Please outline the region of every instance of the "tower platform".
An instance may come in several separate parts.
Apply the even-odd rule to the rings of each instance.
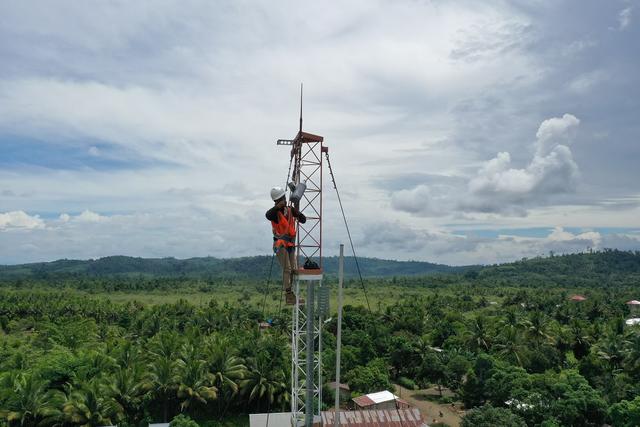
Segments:
[[[323,279],[323,269],[301,269],[294,270],[294,274],[296,275],[298,280],[303,281],[319,281]]]

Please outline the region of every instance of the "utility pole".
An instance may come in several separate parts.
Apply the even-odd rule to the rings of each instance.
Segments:
[[[334,426],[337,427],[340,425],[339,417],[340,417],[340,374],[341,352],[342,313],[343,295],[344,258],[343,252],[344,248],[344,245],[340,243],[339,260],[339,269],[338,292],[338,309],[337,332],[336,361],[336,380],[335,401],[335,419]]]

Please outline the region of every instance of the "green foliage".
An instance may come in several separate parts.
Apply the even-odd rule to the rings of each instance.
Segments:
[[[631,427],[640,425],[640,395],[631,401],[623,400],[614,404],[609,408],[608,415],[610,423],[617,427]]]
[[[103,388],[99,382],[95,381],[94,382],[78,386],[78,388],[70,390],[67,398],[63,406],[64,419],[71,423],[94,426],[105,425],[111,425],[115,419],[119,416],[119,408],[116,402],[112,397],[103,395]]]
[[[446,367],[445,373],[447,385],[456,390],[460,389],[465,374],[467,373],[471,366],[470,362],[463,356],[458,354],[454,354],[456,355],[451,356],[447,362]]]
[[[436,384],[440,387],[445,381],[447,373],[446,366],[443,360],[443,354],[433,351],[427,350],[423,355],[418,376],[419,380]]]
[[[170,423],[170,427],[199,427],[199,424],[197,423],[189,417],[183,414],[180,414],[175,417],[174,417]]]
[[[469,373],[469,379],[463,389],[463,397],[467,406],[476,406],[486,402],[498,407],[507,405],[530,424],[537,424],[547,419],[556,420],[564,426],[599,426],[604,420],[606,403],[599,393],[591,387],[585,379],[578,372],[571,370],[562,371],[558,374],[551,372],[543,374],[530,374],[521,368],[508,365],[494,360],[487,356],[482,356],[477,359],[475,369]]]
[[[214,419],[253,410],[281,410],[287,407],[290,361],[286,347],[288,340],[278,332],[257,334],[255,309],[247,307],[218,307],[214,304],[197,308],[183,301],[155,307],[146,307],[137,303],[118,304],[66,294],[27,292],[9,292],[0,297],[0,312],[5,313],[11,326],[9,335],[0,334],[0,417],[9,424],[38,425],[139,425],[151,420],[169,420],[180,411],[195,418]]]
[[[419,388],[416,383],[412,380],[408,378],[404,377],[400,377],[397,379],[397,383],[402,386],[410,390],[416,390]]]
[[[27,373],[5,373],[2,378],[3,387],[0,397],[0,414],[9,424],[28,425],[34,425],[57,419],[60,415],[60,405],[63,401],[63,393],[53,390],[48,390],[46,381]]]
[[[507,427],[526,427],[526,424],[522,418],[505,408],[497,408],[490,405],[485,405],[481,407],[473,410],[464,416],[460,427],[492,427],[496,426]]]
[[[374,392],[385,390],[391,390],[392,386],[389,377],[387,368],[383,359],[374,359],[365,366],[359,366],[353,369],[346,374],[345,378],[352,391],[360,394],[364,394]]]
[[[286,334],[291,320],[288,306],[278,310],[277,296],[266,309],[275,327],[259,333],[256,322],[263,320],[260,293],[265,285],[243,277],[239,269],[236,276],[189,278],[186,267],[174,259],[171,269],[183,269],[185,276],[131,275],[109,276],[105,264],[96,263],[93,277],[81,272],[76,262],[55,264],[68,276],[48,275],[45,267],[29,266],[41,272],[20,280],[5,280],[0,291],[0,424],[46,425],[133,425],[170,420],[182,412],[202,425],[244,419],[247,412],[279,411],[288,409],[290,397],[290,341]],[[391,389],[392,380],[410,388],[432,384],[452,390],[454,400],[462,399],[467,409],[489,405],[502,415],[506,409],[531,426],[597,426],[607,421],[617,425],[637,425],[637,399],[640,394],[640,328],[626,327],[623,321],[630,313],[624,302],[637,297],[637,254],[612,252],[560,256],[486,268],[462,274],[366,279],[373,312],[366,310],[358,283],[348,278],[345,293],[350,299],[344,310],[342,365],[343,379],[356,394]],[[336,326],[334,315],[322,335],[326,362],[333,354]],[[330,381],[336,369],[332,360],[325,364],[324,378]],[[588,300],[578,303],[567,299],[574,293],[586,294]],[[192,291],[209,292],[199,301]],[[244,292],[249,296],[240,304],[238,299]],[[116,261],[125,269],[128,259]],[[105,288],[108,293],[89,294]]]
[[[545,374],[544,380],[546,387],[549,392],[550,400],[555,399],[551,407],[551,411],[555,417],[562,425],[579,426],[598,426],[602,424],[606,410],[606,403],[602,397],[592,388],[584,378],[575,371],[564,371],[558,376],[549,374]]]

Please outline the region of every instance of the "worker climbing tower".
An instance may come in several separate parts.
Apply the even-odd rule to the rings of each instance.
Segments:
[[[321,334],[323,318],[327,310],[324,294],[328,295],[328,288],[322,289],[323,272],[322,267],[322,162],[323,154],[329,151],[323,144],[324,137],[302,131],[302,103],[301,101],[299,131],[293,140],[278,140],[276,144],[291,146],[291,159],[293,170],[289,179],[296,188],[302,183],[306,184],[306,189],[298,202],[298,208],[307,218],[306,224],[297,224],[297,234],[296,257],[298,266],[294,280],[294,290],[296,297],[292,315],[292,333],[291,410],[293,427],[304,426],[310,427],[320,417],[322,385]],[[316,308],[316,301],[321,301]]]

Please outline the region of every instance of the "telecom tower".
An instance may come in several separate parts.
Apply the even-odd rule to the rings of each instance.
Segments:
[[[301,182],[306,182],[307,187],[303,197],[300,201],[299,209],[307,218],[306,224],[297,224],[296,262],[308,265],[313,261],[318,268],[298,268],[294,280],[294,290],[297,297],[293,307],[292,324],[291,409],[293,427],[305,426],[309,427],[319,420],[322,397],[322,388],[321,333],[323,318],[328,309],[328,287],[322,288],[323,273],[322,262],[322,155],[329,150],[323,144],[323,137],[302,131],[302,106],[299,131],[293,140],[278,140],[277,145],[291,145],[291,159],[294,168],[290,178],[296,185]]]

